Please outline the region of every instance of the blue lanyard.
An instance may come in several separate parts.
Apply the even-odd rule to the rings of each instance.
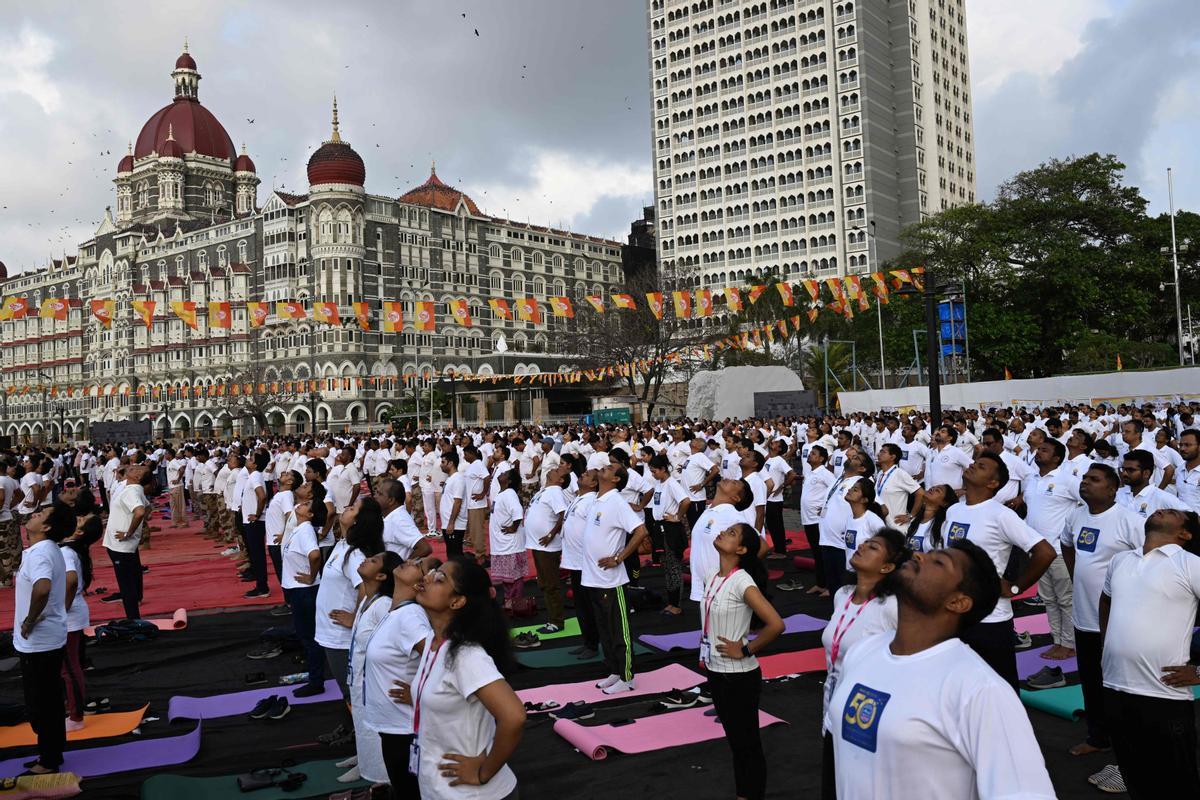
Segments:
[[[846,479],[847,478],[839,478],[836,482],[832,488],[827,495],[826,500],[826,505],[834,494],[839,488]]]
[[[877,484],[876,486],[877,494],[882,494],[883,489],[891,475],[897,468],[895,465],[882,475],[881,479],[877,479]]]

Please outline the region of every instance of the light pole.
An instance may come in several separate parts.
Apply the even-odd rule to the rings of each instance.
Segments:
[[[886,374],[881,304],[880,298],[877,294],[875,298],[877,313],[880,362],[880,384],[882,389],[886,389]],[[872,219],[868,224],[869,259],[868,272],[878,272],[878,264],[876,250],[876,222]],[[860,226],[855,225],[854,230],[863,230]]]
[[[935,276],[927,266],[924,278],[924,289],[921,293],[925,304],[926,342],[925,346],[927,367],[930,416],[931,424],[935,427],[940,424],[942,415],[940,375],[937,331],[938,327],[938,318],[937,307],[939,288],[935,283]],[[918,289],[910,286],[898,291],[901,296],[910,296],[918,294]]]
[[[1178,252],[1176,237],[1175,212],[1173,200],[1173,175],[1172,168],[1167,169],[1171,235],[1171,248],[1173,268],[1173,281],[1175,305],[1177,324],[1177,339],[1178,353],[1180,366],[1183,366],[1185,362],[1179,275]]]
[[[48,404],[48,398],[49,386],[47,382],[42,385],[42,402],[43,432],[41,444],[46,445],[49,440],[49,426],[50,418]],[[50,376],[43,372],[37,371],[38,376],[48,382],[53,380]]]

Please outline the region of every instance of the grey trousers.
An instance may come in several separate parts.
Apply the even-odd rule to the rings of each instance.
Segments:
[[[1054,644],[1075,649],[1073,617],[1073,584],[1062,556],[1058,555],[1040,579],[1038,583],[1038,593],[1044,602]]]

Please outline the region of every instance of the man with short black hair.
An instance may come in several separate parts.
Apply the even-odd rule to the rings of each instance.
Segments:
[[[1008,797],[1026,800],[1053,800],[1056,796],[1029,720],[1018,698],[978,655],[960,641],[997,603],[1002,585],[990,554],[965,538],[942,550],[916,555],[897,570],[895,583],[898,603],[898,629],[863,638],[849,648],[829,705],[835,729],[826,741],[832,748],[838,800],[952,800]]]
[[[1122,459],[1121,476],[1123,484],[1116,497],[1116,501],[1146,519],[1159,509],[1188,510],[1187,506],[1175,496],[1152,484],[1151,480],[1155,470],[1155,460],[1153,454],[1143,449],[1139,448],[1127,451]]]

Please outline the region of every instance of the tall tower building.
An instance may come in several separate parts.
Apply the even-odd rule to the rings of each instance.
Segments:
[[[964,0],[647,0],[659,265],[665,280],[677,286],[721,285],[771,271],[788,280],[872,271],[900,251],[900,229],[945,208],[976,201]]]

